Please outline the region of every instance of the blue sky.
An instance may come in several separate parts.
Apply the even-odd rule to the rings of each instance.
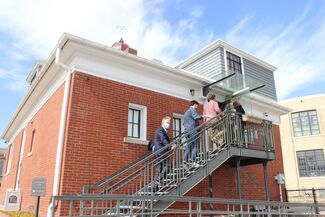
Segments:
[[[99,0],[95,1],[60,0],[54,1],[45,0],[41,1],[33,0],[20,1],[16,0],[0,0],[0,97],[1,101],[0,112],[0,131],[2,132],[26,93],[28,87],[25,80],[36,61],[46,59],[63,33],[67,32],[108,45],[118,40],[121,34],[116,27],[123,25],[129,30],[122,35],[125,41],[138,50],[140,56],[161,59],[165,64],[174,65],[187,56],[217,39],[222,39],[278,67],[275,76],[278,95],[279,100],[306,95],[325,93],[325,2],[321,0],[317,1],[303,0],[282,1],[278,0],[241,0],[233,1],[223,0],[215,1],[183,0],[165,1],[161,0],[149,1],[134,0],[116,1]]]

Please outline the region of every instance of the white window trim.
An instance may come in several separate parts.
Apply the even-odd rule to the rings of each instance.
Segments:
[[[296,172],[298,179],[304,180],[313,179],[324,179],[325,177],[325,176],[318,176],[302,177],[300,175],[300,171],[298,159],[297,154],[297,152],[308,151],[320,149],[324,150],[323,151],[325,157],[324,149],[320,147],[320,148],[311,149],[307,149],[306,151],[306,149],[300,150],[294,150],[296,153],[295,161],[296,167]]]
[[[296,140],[296,139],[298,140],[302,138],[311,137],[318,137],[322,135],[322,128],[320,124],[321,124],[319,120],[320,120],[319,113],[317,109],[312,109],[308,110],[304,110],[294,111],[289,113],[289,118],[291,129],[291,134],[293,139]],[[317,119],[319,130],[319,134],[304,135],[300,136],[295,136],[294,128],[292,120],[292,114],[295,113],[299,113],[304,112],[313,111],[315,110],[316,112]]]
[[[183,134],[184,130],[184,125],[183,127],[184,119],[184,115],[182,114],[177,113],[173,113],[173,118],[177,118],[181,119],[181,131]]]
[[[9,145],[10,149],[10,152],[7,154],[9,154],[8,159],[8,161],[5,174],[3,175],[5,176],[9,174],[11,167],[13,155],[14,144],[13,143]]]
[[[147,107],[142,105],[131,103],[129,103],[128,108],[137,109],[141,111],[140,122],[140,139],[128,137],[124,137],[123,141],[127,143],[132,143],[146,145],[148,144],[147,137]]]

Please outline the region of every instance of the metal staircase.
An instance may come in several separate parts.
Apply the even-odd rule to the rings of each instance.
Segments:
[[[84,186],[82,194],[85,195],[93,194],[102,195],[116,195],[141,196],[145,197],[162,195],[167,196],[183,196],[202,180],[224,163],[232,163],[234,159],[241,158],[243,164],[250,164],[275,159],[273,144],[273,138],[272,123],[268,121],[264,121],[259,124],[251,124],[247,123],[243,124],[241,116],[233,112],[229,111],[221,117],[215,118],[203,124],[192,131],[181,135],[173,140],[169,145],[164,148],[166,152],[157,158],[154,154],[150,153],[125,167],[95,184]],[[141,213],[142,215],[148,210],[166,210],[173,202],[169,200],[143,200],[139,199],[134,201],[122,201],[117,204],[111,204],[111,208],[107,210],[102,214],[114,216],[118,215],[129,216],[136,216]],[[183,162],[184,152],[185,146],[197,141],[200,145],[196,159],[189,163]],[[167,170],[162,180],[155,180],[155,169],[158,164],[164,164]],[[80,215],[83,215],[86,209],[84,204],[80,204]],[[208,151],[209,143],[213,143],[215,149],[212,153]]]

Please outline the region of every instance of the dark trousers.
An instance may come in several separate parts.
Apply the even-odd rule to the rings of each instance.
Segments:
[[[165,179],[169,170],[170,164],[169,158],[165,156],[161,157],[162,156],[157,156],[157,160],[159,161],[156,166],[155,170],[155,181],[160,182],[162,184],[161,182]]]

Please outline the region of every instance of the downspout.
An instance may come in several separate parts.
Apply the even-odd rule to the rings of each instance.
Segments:
[[[57,148],[54,178],[53,187],[53,191],[52,196],[57,196],[59,192],[60,177],[61,173],[62,155],[65,132],[65,128],[67,115],[68,108],[69,94],[70,90],[71,76],[72,72],[70,68],[66,65],[60,62],[60,58],[61,50],[60,48],[57,48],[56,52],[55,63],[60,66],[68,72],[68,74],[66,78],[65,85],[63,101],[62,105],[60,123],[58,139]],[[53,203],[50,203],[48,208],[47,217],[51,217],[52,211],[55,207],[53,207]]]
[[[21,171],[22,162],[24,150],[26,139],[26,130],[27,126],[23,131],[23,135],[22,139],[20,152],[18,166],[18,170],[16,175],[15,190],[19,189],[18,188],[19,183],[20,179],[20,175]]]

